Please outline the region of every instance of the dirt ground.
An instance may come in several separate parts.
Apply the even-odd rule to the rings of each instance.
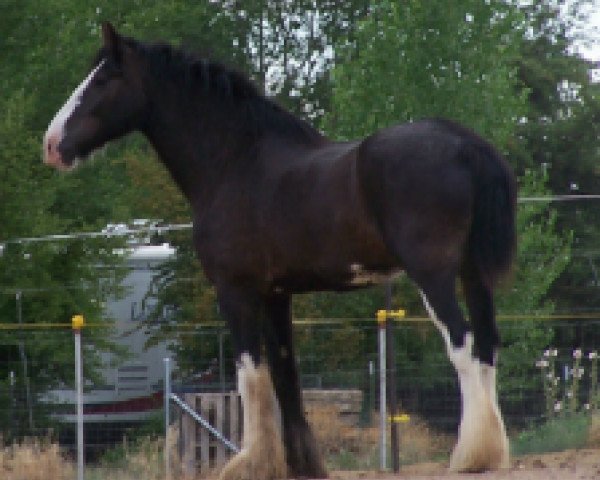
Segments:
[[[447,466],[439,463],[428,463],[412,465],[401,468],[400,473],[396,475],[388,473],[383,474],[374,472],[332,472],[330,476],[332,480],[509,480],[585,480],[600,479],[600,449],[583,449],[539,455],[531,455],[514,458],[510,468],[505,470],[480,474],[451,474],[446,471]]]

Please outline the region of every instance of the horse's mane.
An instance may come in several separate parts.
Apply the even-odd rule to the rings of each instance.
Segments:
[[[303,142],[318,142],[324,137],[307,122],[282,108],[277,102],[261,93],[255,84],[244,74],[217,61],[204,58],[193,52],[164,43],[144,43],[125,37],[126,44],[144,56],[159,79],[176,81],[191,95],[201,95],[210,99],[219,99],[219,109],[230,109],[233,116],[238,116],[243,124],[255,135],[271,132]]]

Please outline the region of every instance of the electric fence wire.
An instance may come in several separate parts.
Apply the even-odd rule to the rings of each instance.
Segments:
[[[116,230],[105,230],[98,232],[81,232],[62,234],[53,234],[35,237],[24,237],[4,240],[0,241],[0,252],[5,245],[10,244],[22,244],[40,242],[58,242],[67,240],[91,238],[107,238],[145,233],[153,233],[160,234],[165,232],[187,230],[192,229],[193,223],[184,223],[182,224],[152,225],[151,226],[135,228],[120,228]],[[578,195],[570,194],[558,195],[522,197],[517,198],[518,203],[545,202],[545,203],[568,202],[586,200],[600,200],[600,194],[582,194]]]

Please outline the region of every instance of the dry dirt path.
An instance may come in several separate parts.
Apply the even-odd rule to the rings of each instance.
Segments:
[[[447,472],[445,465],[432,463],[412,465],[403,467],[398,475],[393,475],[389,473],[365,472],[332,472],[330,476],[332,480],[600,480],[600,449],[583,449],[581,450],[570,450],[565,452],[523,456],[513,459],[511,468],[505,470],[480,474],[451,474]]]

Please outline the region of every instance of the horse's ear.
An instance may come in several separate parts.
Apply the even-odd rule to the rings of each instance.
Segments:
[[[101,28],[102,30],[102,36],[105,49],[117,60],[120,60],[121,56],[121,38],[115,29],[113,25],[109,22],[102,22]]]

